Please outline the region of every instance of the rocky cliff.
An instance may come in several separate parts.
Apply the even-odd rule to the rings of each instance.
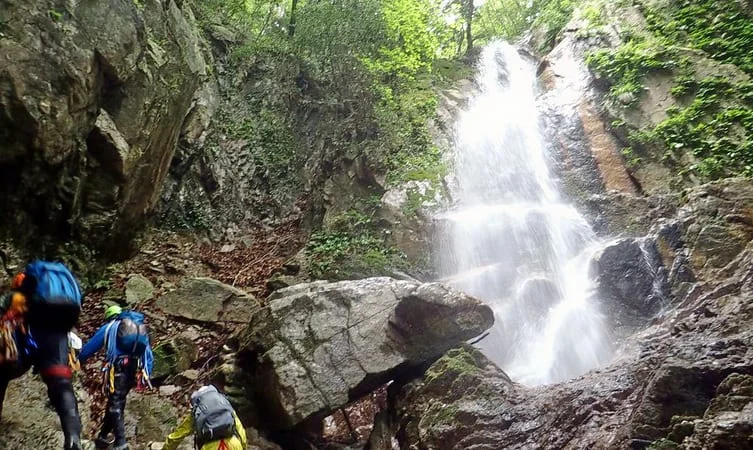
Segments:
[[[142,227],[158,199],[173,156],[179,136],[195,93],[207,71],[192,12],[183,2],[150,0],[139,2],[127,0],[106,2],[5,1],[0,15],[0,48],[6,62],[0,70],[0,153],[2,233],[38,250],[48,239],[53,245],[71,239],[114,254],[128,248],[135,232]]]

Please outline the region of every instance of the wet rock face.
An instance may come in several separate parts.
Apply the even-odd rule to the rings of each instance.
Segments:
[[[734,449],[753,448],[753,376],[734,373],[728,376],[717,388],[716,397],[712,400],[702,419],[685,420],[673,428],[673,437],[675,441],[680,441],[684,436],[687,447],[694,448],[725,448]],[[687,437],[680,433],[690,433]]]
[[[438,284],[421,284],[384,278],[371,278],[362,280],[335,283],[317,282],[282,289],[273,294],[268,306],[254,316],[241,342],[241,359],[245,359],[245,367],[238,368],[251,378],[248,385],[255,390],[245,394],[255,402],[259,414],[270,428],[288,428],[308,420],[320,420],[334,410],[392,380],[410,373],[410,369],[437,357],[451,347],[488,329],[493,323],[492,310],[477,300]]]
[[[420,261],[430,253],[431,248],[430,223],[429,218],[431,214],[443,200],[439,191],[429,181],[411,181],[388,189],[382,197],[378,217],[390,231],[388,241],[391,245],[402,250],[411,261]]]
[[[679,213],[684,232],[683,238],[690,248],[689,256],[693,269],[702,276],[713,277],[719,271],[734,262],[736,257],[749,243],[753,235],[753,184],[747,179],[731,178],[702,186],[688,192],[687,201]]]
[[[746,448],[750,435],[744,433],[752,427],[749,396],[729,394],[728,377],[738,380],[753,370],[753,354],[744,343],[753,337],[750,330],[753,310],[746,300],[748,285],[744,290],[719,298],[709,294],[678,313],[676,318],[686,315],[674,327],[669,323],[651,328],[628,340],[629,354],[602,370],[594,371],[570,382],[534,389],[513,385],[478,355],[450,363],[446,359],[459,357],[449,354],[432,366],[421,382],[409,385],[399,395],[397,436],[403,448],[467,449],[472,443],[482,449],[643,448],[661,439],[670,440],[679,448]],[[722,299],[729,311],[699,312]],[[740,327],[734,334],[718,324],[721,313],[734,329]],[[734,439],[740,442],[730,447],[714,447]],[[736,381],[737,392],[746,392],[742,381]],[[735,316],[731,310],[744,311],[743,317]],[[707,447],[693,446],[693,442],[703,442]]]
[[[154,205],[174,152],[178,136],[205,67],[192,14],[188,6],[173,0],[98,2],[77,2],[67,9],[50,0],[14,1],[3,2],[3,37],[0,41],[0,51],[10,64],[3,64],[0,74],[0,209],[15,211],[12,215],[3,215],[0,226],[14,237],[25,238],[48,235],[58,239],[76,237],[101,248],[123,250]]]
[[[627,239],[619,240],[603,249],[594,260],[592,269],[595,274],[600,297],[608,315],[613,319],[613,328],[622,326],[641,327],[668,305],[668,287],[666,283],[666,271],[651,239]]]
[[[674,217],[657,222],[649,238],[619,240],[607,247],[593,265],[606,304],[623,323],[643,328],[629,337],[620,339],[614,362],[571,381],[534,389],[514,384],[474,349],[453,349],[431,366],[421,380],[409,384],[393,395],[397,406],[391,418],[393,436],[400,441],[401,448],[427,449],[498,448],[520,449],[527,448],[558,449],[668,448],[687,449],[717,448],[750,449],[753,425],[751,385],[753,370],[753,305],[753,242],[733,240],[750,232],[750,181],[731,179],[702,186],[684,193],[685,202]],[[662,310],[655,301],[657,271],[666,270],[665,294],[670,304]],[[716,226],[715,240],[705,240],[700,230]]]

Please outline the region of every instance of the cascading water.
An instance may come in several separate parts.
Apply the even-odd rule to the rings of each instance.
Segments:
[[[518,382],[531,385],[550,383],[574,377],[606,362],[612,353],[607,327],[601,314],[588,268],[591,258],[599,246],[591,227],[576,210],[561,199],[549,173],[536,103],[536,84],[535,67],[521,57],[514,47],[505,43],[492,43],[485,48],[480,59],[478,78],[480,89],[457,121],[455,150],[455,207],[439,217],[445,231],[440,250],[441,270],[445,281],[487,302],[495,310],[495,326],[480,344],[481,350]]]

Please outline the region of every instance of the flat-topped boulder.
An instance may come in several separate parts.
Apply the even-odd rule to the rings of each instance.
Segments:
[[[324,417],[332,411],[425,363],[432,361],[457,344],[481,334],[493,325],[493,311],[478,300],[440,284],[424,284],[381,277],[354,281],[306,283],[279,290],[270,297],[267,307],[255,314],[241,340],[240,369],[254,379],[246,386],[253,386],[255,392],[247,392],[257,406],[259,415],[270,426],[286,429],[307,420]]]
[[[176,289],[160,297],[154,304],[165,313],[173,316],[199,322],[213,323],[220,322],[248,322],[254,311],[259,308],[259,303],[254,297],[239,289],[222,283],[214,279],[198,277],[189,277],[180,281]]]

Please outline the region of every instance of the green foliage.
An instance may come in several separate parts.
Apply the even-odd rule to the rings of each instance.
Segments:
[[[630,166],[640,164],[641,158],[635,155],[639,149],[658,148],[664,161],[680,166],[680,175],[690,173],[708,179],[731,175],[753,176],[753,144],[750,137],[753,132],[753,92],[750,82],[736,82],[723,76],[701,78],[695,71],[690,58],[693,51],[702,50],[711,58],[724,63],[733,64],[747,73],[751,73],[753,59],[748,49],[753,42],[753,23],[735,2],[695,1],[677,1],[662,7],[640,0],[634,0],[646,17],[649,29],[637,33],[626,27],[622,36],[625,42],[616,49],[602,49],[589,54],[587,61],[590,68],[609,83],[611,100],[637,100],[642,89],[643,78],[651,71],[663,71],[673,74],[674,85],[670,91],[680,105],[666,110],[668,118],[652,129],[629,131],[628,137],[631,147],[623,152]],[[688,154],[694,162],[687,167]]]
[[[675,84],[671,90],[671,94],[678,99],[686,96],[696,90],[698,86],[697,82],[694,75],[690,74],[682,74],[675,77],[674,82]]]
[[[608,81],[611,86],[609,95],[616,100],[626,94],[632,97],[632,102],[637,101],[642,91],[642,81],[644,76],[651,71],[672,69],[676,64],[673,59],[675,53],[654,40],[647,40],[633,39],[613,49],[601,49],[588,53],[586,61],[589,67],[601,77]]]
[[[432,63],[439,48],[439,40],[428,29],[431,23],[431,18],[433,10],[432,5],[428,0],[384,0],[382,4],[386,39],[379,48],[378,55],[374,58],[365,59],[366,66],[373,74],[382,79],[396,76],[411,80],[421,73],[425,73],[431,70]]]
[[[207,145],[217,151],[243,151],[245,161],[260,169],[253,172],[274,192],[283,192],[300,183],[299,170],[310,156],[312,145],[322,143],[325,157],[337,164],[339,158],[365,161],[373,171],[386,177],[389,185],[412,180],[429,180],[438,186],[446,170],[429,132],[428,124],[435,116],[438,102],[437,89],[470,74],[470,67],[452,59],[451,44],[452,30],[439,9],[440,0],[364,0],[298,1],[295,34],[288,34],[289,3],[272,0],[207,0],[197,4],[197,18],[208,33],[218,33],[217,28],[228,29],[244,44],[230,47],[230,70],[238,70],[232,80],[245,79],[243,98],[233,99],[234,110],[221,109],[215,118],[221,129],[207,140]],[[388,273],[390,267],[405,267],[405,255],[385,245],[385,237],[371,219],[375,209],[372,205],[355,207],[312,235],[306,250],[314,278],[338,279]]]
[[[434,75],[435,62],[440,46],[437,4],[430,0],[341,0],[333,2],[306,3],[299,11],[295,48],[304,58],[304,63],[314,78],[321,80],[331,80],[334,92],[331,101],[347,104],[354,102],[360,112],[351,116],[361,121],[356,125],[362,129],[375,128],[374,132],[365,133],[364,140],[358,151],[367,155],[374,164],[386,172],[389,182],[395,182],[416,179],[437,179],[443,172],[427,128],[427,121],[434,117],[437,104],[436,86],[444,81],[448,71]],[[443,66],[456,70],[449,76],[456,76],[461,70],[457,64],[447,63]]]
[[[628,167],[632,168],[637,166],[641,163],[641,158],[636,155],[632,147],[624,147],[621,152],[624,157]]]
[[[425,202],[429,201],[434,198],[436,192],[433,188],[426,189],[423,194],[419,189],[412,187],[407,190],[406,195],[406,200],[402,207],[403,214],[408,218],[413,218],[417,216],[418,212]]]
[[[511,41],[521,37],[525,31],[531,28],[539,30],[543,36],[539,50],[544,52],[553,47],[558,35],[570,19],[576,3],[576,0],[487,0],[479,9],[474,22],[477,32],[478,42],[487,42],[495,38],[500,38]]]
[[[95,281],[91,287],[92,290],[107,290],[111,288],[113,284],[112,280],[110,279],[100,279],[96,281]]]
[[[553,47],[560,32],[565,26],[570,19],[576,3],[574,0],[534,0],[532,3],[532,8],[536,13],[533,23],[533,27],[543,30],[544,38],[539,49],[541,51],[547,51]]]
[[[372,221],[372,217],[354,209],[346,212],[335,218],[328,229],[313,233],[306,248],[306,252],[309,262],[311,275],[318,279],[339,280],[382,275],[389,275],[389,268],[406,268],[405,255],[393,248],[386,246],[383,238],[379,236]]]
[[[300,179],[296,170],[303,162],[297,151],[297,144],[287,119],[280,111],[265,105],[260,105],[253,115],[249,114],[233,127],[228,127],[227,132],[231,138],[245,140],[245,146],[256,162],[261,166],[263,175],[272,187],[283,182],[288,188],[292,184],[297,185]]]
[[[205,231],[211,229],[211,218],[204,207],[201,202],[192,198],[188,198],[181,204],[179,209],[169,209],[161,219],[161,224],[169,230],[178,231],[190,230],[193,231]]]
[[[222,25],[231,27],[235,32],[247,38],[257,38],[270,33],[279,33],[284,25],[282,21],[288,0],[195,0],[193,3],[197,18],[203,27],[209,28],[213,25]]]
[[[589,4],[583,8],[582,15],[584,19],[588,22],[590,26],[599,26],[604,25],[605,22],[602,16],[602,11],[600,5],[594,4]]]
[[[436,93],[424,85],[423,89],[418,83],[413,83],[414,88],[396,94],[390,90],[379,95],[380,100],[375,109],[376,119],[381,132],[373,144],[371,157],[386,170],[388,184],[393,185],[398,182],[427,180],[438,183],[445,174],[446,169],[441,159],[441,153],[434,145],[427,127],[427,120],[434,116],[437,103]]]
[[[632,140],[640,144],[659,143],[666,149],[665,158],[679,157],[683,152],[690,152],[700,161],[687,169],[703,176],[713,178],[738,173],[748,176],[753,175],[753,136],[750,135],[753,130],[753,83],[749,82],[736,84],[725,78],[711,77],[698,82],[694,99],[687,108],[677,108],[667,111],[669,117],[660,123],[652,130],[633,133]],[[740,97],[745,99],[743,104],[738,104],[734,101]]]
[[[440,87],[451,87],[456,82],[462,79],[469,79],[473,74],[473,70],[471,66],[458,60],[443,58],[441,58],[434,61],[433,73],[436,84]]]
[[[725,63],[733,64],[749,74],[753,74],[753,54],[750,50],[753,42],[753,21],[741,8],[738,2],[711,0],[685,0],[677,2],[676,7],[668,9],[669,13],[648,8],[646,18],[653,31],[674,43],[687,42],[690,46],[704,51],[712,58]]]
[[[58,22],[63,19],[64,13],[62,12],[57,10],[49,9],[48,13],[50,17],[53,21]]]
[[[476,37],[478,41],[485,42],[497,38],[501,38],[507,40],[514,40],[523,34],[531,25],[532,17],[529,0],[487,0],[478,10],[474,23],[476,31]]]
[[[294,51],[303,59],[312,77],[321,80],[330,80],[339,84],[349,84],[349,75],[357,74],[355,81],[360,82],[363,78],[363,62],[376,57],[381,47],[388,39],[386,27],[380,1],[368,0],[336,0],[324,2],[307,2],[299,7],[295,36],[293,40]]]

